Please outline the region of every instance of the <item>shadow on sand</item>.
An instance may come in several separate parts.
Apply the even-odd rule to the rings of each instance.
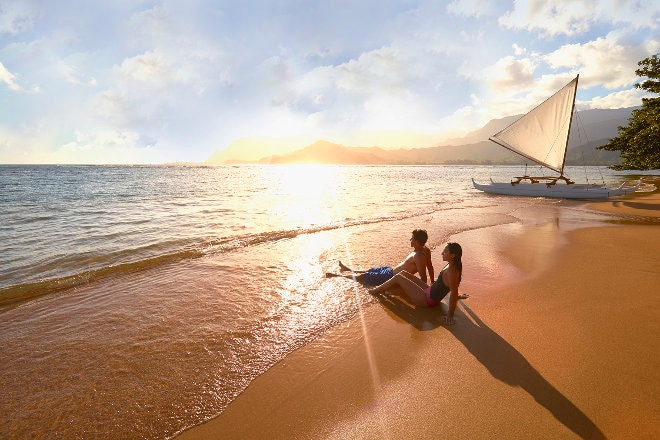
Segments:
[[[482,365],[484,365],[493,377],[511,386],[521,387],[541,405],[547,409],[559,422],[583,439],[606,439],[605,435],[600,430],[585,414],[552,385],[526,360],[524,356],[483,322],[462,300],[458,302],[464,311],[466,316],[461,319],[457,327],[448,328],[452,333]],[[435,309],[415,309],[395,296],[377,296],[380,304],[401,318],[420,330],[430,330],[440,326],[440,313]]]
[[[403,301],[402,299],[395,295],[382,295],[376,294],[374,296],[382,306],[394,315],[407,322],[418,330],[423,331],[433,330],[441,325],[441,316],[436,309],[422,308],[416,308]]]

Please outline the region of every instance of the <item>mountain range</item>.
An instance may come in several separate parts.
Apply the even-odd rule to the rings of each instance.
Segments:
[[[322,140],[287,154],[267,156],[256,160],[242,160],[239,152],[235,158],[226,158],[226,154],[215,154],[205,162],[209,165],[245,163],[277,164],[308,163],[378,165],[433,164],[522,164],[527,160],[489,141],[488,137],[508,126],[523,115],[517,115],[500,119],[492,120],[481,128],[469,133],[465,136],[448,140],[437,146],[418,148],[385,149],[376,146],[370,147],[350,147]],[[610,165],[620,162],[619,153],[595,149],[605,144],[613,137],[617,135],[618,127],[627,125],[633,109],[638,107],[617,109],[595,109],[578,112],[571,132],[566,160],[566,165]]]

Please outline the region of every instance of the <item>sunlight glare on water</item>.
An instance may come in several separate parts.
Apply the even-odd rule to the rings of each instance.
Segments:
[[[345,172],[341,167],[303,164],[299,165],[286,165],[274,167],[267,169],[269,185],[254,201],[255,204],[260,204],[280,222],[282,229],[300,228],[331,223],[340,219],[329,207],[336,206],[337,195],[336,188],[338,181]]]

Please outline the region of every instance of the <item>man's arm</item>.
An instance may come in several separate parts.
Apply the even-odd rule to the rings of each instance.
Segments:
[[[428,284],[426,272],[426,257],[419,252],[417,252],[414,257],[414,261],[416,266],[417,272],[420,278],[424,283]]]
[[[433,283],[435,279],[434,276],[434,270],[432,262],[431,254],[431,250],[427,247],[425,246],[424,248],[425,260],[426,267],[428,270],[429,275],[430,279],[430,283]]]

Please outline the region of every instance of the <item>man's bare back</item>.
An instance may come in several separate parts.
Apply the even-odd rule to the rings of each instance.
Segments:
[[[425,246],[423,249],[413,251],[401,262],[396,266],[393,269],[394,274],[404,271],[414,274],[418,274],[422,280],[426,281],[427,257],[427,254],[430,261],[430,249]],[[434,274],[428,274],[432,276]]]

